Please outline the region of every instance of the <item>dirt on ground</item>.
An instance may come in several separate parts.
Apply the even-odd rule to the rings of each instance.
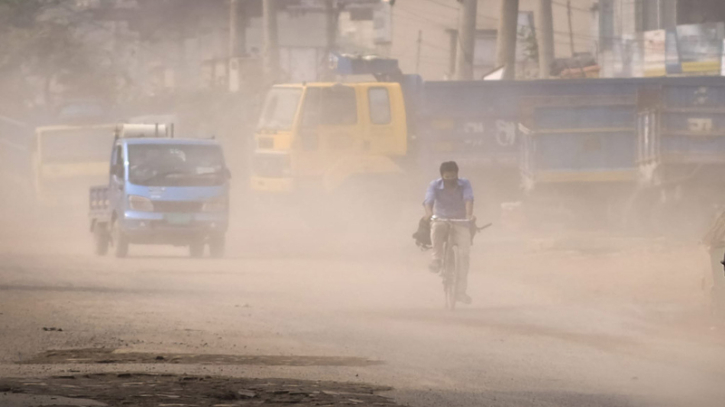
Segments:
[[[230,365],[296,366],[370,366],[379,364],[383,362],[353,357],[325,357],[303,356],[237,355],[231,355],[164,353],[146,353],[132,352],[115,349],[94,348],[88,349],[54,350],[45,352],[31,359],[21,362],[27,364],[86,364],[90,363],[105,364],[156,364],[163,363],[186,364]]]
[[[70,399],[94,400],[108,406],[118,407],[133,406],[138,407],[205,406],[228,407],[258,405],[275,406],[291,405],[306,406],[341,406],[346,405],[369,406],[395,406],[394,402],[377,394],[390,388],[330,382],[272,379],[238,379],[208,376],[204,377],[123,373],[117,374],[70,375],[42,379],[0,380],[0,393],[31,395],[53,395]]]
[[[332,229],[321,234],[317,224],[294,228],[292,221],[270,224],[236,211],[226,259],[189,259],[186,248],[132,246],[130,258],[94,257],[85,218],[25,217],[18,208],[0,214],[0,369],[1,407],[78,406],[222,406],[264,404],[343,405],[480,406],[513,407],[721,407],[725,394],[725,325],[709,313],[708,288],[712,275],[708,253],[696,243],[589,231],[529,235],[496,225],[475,239],[468,291],[475,301],[452,312],[445,310],[440,278],[427,271],[428,253],[420,253],[409,236],[417,224],[417,212],[381,233],[360,236]]]

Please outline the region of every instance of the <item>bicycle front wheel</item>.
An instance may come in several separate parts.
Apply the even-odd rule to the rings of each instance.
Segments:
[[[456,246],[452,246],[447,249],[445,260],[446,259],[444,267],[444,288],[446,304],[446,308],[450,310],[454,310],[456,305],[457,299],[458,272],[458,249]]]

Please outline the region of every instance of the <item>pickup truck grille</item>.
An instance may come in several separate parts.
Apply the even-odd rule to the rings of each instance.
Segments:
[[[153,201],[154,212],[175,213],[193,213],[202,211],[203,202],[195,201]]]
[[[258,139],[258,145],[257,147],[261,149],[273,149],[274,147],[274,139],[271,137],[261,137],[259,138]]]

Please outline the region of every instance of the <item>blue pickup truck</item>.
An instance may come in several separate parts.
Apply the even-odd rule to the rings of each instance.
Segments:
[[[116,257],[126,257],[131,244],[164,244],[189,247],[190,257],[202,257],[207,244],[211,257],[223,257],[225,248],[225,235],[228,227],[229,211],[229,185],[230,173],[225,163],[221,146],[213,140],[189,139],[177,139],[168,135],[165,127],[156,125],[135,125],[123,124],[117,129],[111,157],[108,186],[92,187],[90,191],[90,229],[94,235],[96,255],[105,255],[112,246]]]

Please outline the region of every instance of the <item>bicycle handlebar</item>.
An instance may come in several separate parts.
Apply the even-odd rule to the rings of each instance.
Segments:
[[[489,223],[481,227],[476,227],[479,232],[492,226],[493,224],[494,223]]]
[[[473,224],[478,232],[479,232],[492,226],[494,224],[490,223],[489,223],[481,227],[476,226],[474,222],[476,221],[473,219],[454,219],[442,218],[432,217],[431,220],[433,222],[437,221],[440,222],[463,223],[473,223]]]

